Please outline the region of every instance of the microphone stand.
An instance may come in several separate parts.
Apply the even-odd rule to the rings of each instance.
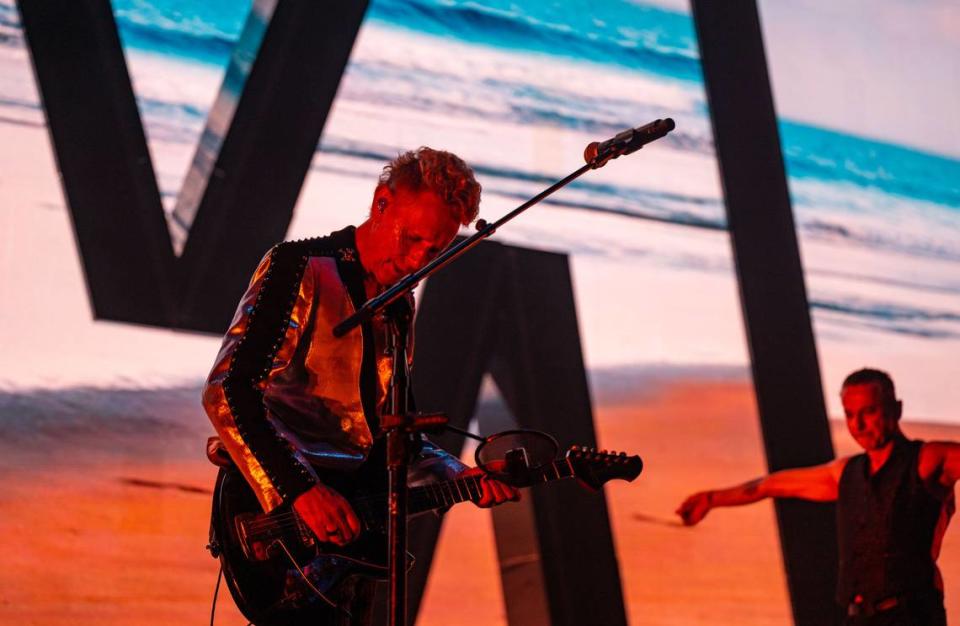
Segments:
[[[598,169],[612,159],[637,151],[644,145],[664,136],[675,127],[673,119],[665,118],[635,129],[627,130],[602,143],[591,143],[585,152],[586,164],[536,195],[493,223],[480,220],[476,224],[477,232],[447,249],[422,268],[406,276],[382,293],[368,300],[361,308],[334,327],[333,334],[337,339],[383,310],[390,332],[390,345],[395,365],[380,426],[387,439],[387,464],[389,480],[388,507],[389,601],[389,626],[404,626],[406,622],[406,547],[407,477],[411,451],[416,449],[413,435],[425,430],[446,426],[447,417],[435,414],[427,415],[411,414],[409,410],[411,391],[408,365],[407,342],[413,313],[409,306],[390,306],[415,287],[421,280],[435,273],[495,233],[498,228],[591,169]]]

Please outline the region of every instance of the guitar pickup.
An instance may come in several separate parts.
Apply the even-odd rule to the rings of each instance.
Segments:
[[[256,530],[254,522],[262,521],[263,515],[253,514],[239,514],[234,519],[234,526],[241,548],[246,559],[250,561],[264,561],[269,560],[268,550],[273,541],[265,532]]]

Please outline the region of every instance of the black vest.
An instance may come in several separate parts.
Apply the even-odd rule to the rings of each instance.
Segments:
[[[837,511],[838,544],[840,557],[837,598],[840,605],[848,605],[858,593],[868,602],[874,603],[893,596],[931,591],[935,589],[936,569],[932,554],[935,530],[943,509],[943,501],[931,494],[918,476],[918,459],[923,442],[898,438],[887,461],[874,476],[870,476],[868,455],[862,454],[852,457],[845,466],[839,484]]]

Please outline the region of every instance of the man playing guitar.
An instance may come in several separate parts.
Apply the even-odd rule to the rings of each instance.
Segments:
[[[338,339],[332,335],[333,326],[398,279],[424,266],[451,243],[461,225],[472,223],[478,212],[480,188],[467,164],[451,153],[422,148],[401,155],[385,167],[374,192],[370,215],[359,227],[348,227],[325,237],[278,244],[261,260],[241,300],[203,392],[203,404],[220,438],[211,454],[224,453],[246,481],[265,513],[288,507],[303,521],[318,541],[343,546],[356,540],[363,530],[359,517],[347,499],[320,477],[330,472],[351,476],[367,463],[379,435],[378,418],[392,371],[384,321],[376,317]],[[411,483],[476,476],[483,492],[476,504],[486,507],[520,498],[517,490],[467,467],[425,439],[410,472]],[[358,579],[340,585],[329,593],[335,608],[321,602],[304,609],[302,618],[313,623],[369,623],[371,583]]]

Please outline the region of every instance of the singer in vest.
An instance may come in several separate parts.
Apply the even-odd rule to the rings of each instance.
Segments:
[[[319,478],[318,470],[356,476],[370,474],[369,464],[385,463],[375,458],[382,447],[379,420],[393,369],[385,322],[377,316],[338,339],[331,329],[367,301],[406,275],[424,266],[452,242],[461,225],[467,225],[477,217],[480,188],[469,167],[452,153],[422,148],[403,154],[386,166],[375,188],[368,218],[356,228],[351,226],[325,237],[277,244],[263,259],[243,295],[204,389],[203,404],[218,435],[207,450],[212,460],[223,458],[240,472],[266,513],[285,505],[291,507],[321,542],[343,546],[357,539],[362,529],[358,517],[346,498]],[[341,586],[335,594],[294,615],[286,613],[257,623],[366,624],[371,618],[372,585],[360,580]],[[443,450],[424,440],[410,472],[410,483],[482,474],[478,468],[468,468]],[[520,498],[516,489],[483,476],[481,507]]]
[[[733,487],[699,492],[686,499],[677,510],[686,525],[696,525],[714,508],[744,505],[770,497],[836,502],[839,562],[837,597],[842,624],[862,626],[935,626],[947,624],[943,602],[943,581],[936,565],[944,532],[954,511],[954,486],[960,475],[960,444],[952,442],[928,442],[908,440],[899,428],[903,402],[897,399],[893,381],[887,373],[873,369],[861,369],[847,376],[840,392],[849,433],[865,452],[818,466],[785,470]]]

